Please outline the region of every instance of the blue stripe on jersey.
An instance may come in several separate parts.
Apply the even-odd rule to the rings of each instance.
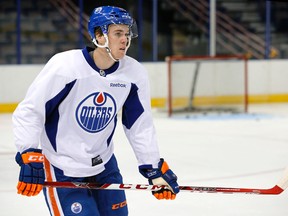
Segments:
[[[138,87],[134,84],[132,83],[131,89],[127,99],[126,100],[123,106],[122,113],[122,121],[123,125],[125,125],[127,129],[130,129],[133,125],[135,122],[144,111],[144,109],[139,99],[138,94]]]
[[[76,81],[77,80],[75,80],[71,82],[65,85],[65,86],[55,97],[51,99],[45,104],[46,116],[45,129],[47,136],[55,151],[57,151],[56,144],[56,136],[58,128],[59,115],[59,111],[58,108],[61,103],[67,96],[73,87]]]
[[[111,141],[114,134],[117,123],[117,114],[114,118],[114,127],[112,132],[110,136],[108,137],[107,142],[107,146],[109,146]]]

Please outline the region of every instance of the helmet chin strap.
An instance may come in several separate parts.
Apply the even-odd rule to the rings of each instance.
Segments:
[[[120,59],[116,59],[112,56],[111,49],[108,47],[106,47],[106,50],[109,56],[114,62],[118,62],[119,60]]]
[[[97,40],[95,38],[91,41],[98,47],[101,48],[105,48],[109,56],[114,62],[118,62],[119,60],[120,59],[115,59],[112,55],[111,50],[108,45],[109,42],[107,34],[104,34],[105,42],[105,44],[103,45],[98,44]],[[126,50],[127,52],[127,47]]]
[[[127,53],[129,46],[130,48],[131,42],[131,36],[129,36],[128,39],[127,45],[125,51],[125,55]]]

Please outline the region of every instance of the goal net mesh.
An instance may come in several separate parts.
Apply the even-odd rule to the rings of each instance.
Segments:
[[[198,57],[190,57],[186,56],[182,57],[177,56],[167,57],[168,69],[168,112],[170,116],[177,113],[194,112],[247,112],[247,61],[244,57],[238,56],[220,56],[210,57],[206,56]]]

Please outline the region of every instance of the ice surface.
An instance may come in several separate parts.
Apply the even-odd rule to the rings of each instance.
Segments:
[[[157,132],[161,154],[169,164],[171,168],[178,176],[180,185],[268,188],[276,184],[288,163],[288,105],[269,105],[250,108],[250,115],[215,115],[195,116],[190,118],[182,117],[167,118],[162,115],[155,114],[154,122]],[[279,195],[274,196],[266,195],[225,194],[190,193],[180,192],[175,201],[158,201],[148,191],[126,191],[129,209],[131,216],[235,216],[288,216],[288,192],[286,191]],[[44,199],[43,194],[33,197],[24,197],[16,194],[19,168],[14,161],[15,149],[13,139],[10,114],[1,114],[0,119],[0,184],[1,216],[40,216],[49,215]],[[114,137],[115,147],[115,152],[125,183],[147,183],[145,179],[138,173],[137,164],[134,154],[125,137],[119,123]]]

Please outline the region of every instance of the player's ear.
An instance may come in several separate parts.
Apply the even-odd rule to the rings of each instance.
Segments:
[[[104,45],[106,40],[104,36],[96,36],[96,40],[99,45]]]
[[[99,45],[104,45],[105,43],[105,39],[103,35],[96,35],[96,40]]]

